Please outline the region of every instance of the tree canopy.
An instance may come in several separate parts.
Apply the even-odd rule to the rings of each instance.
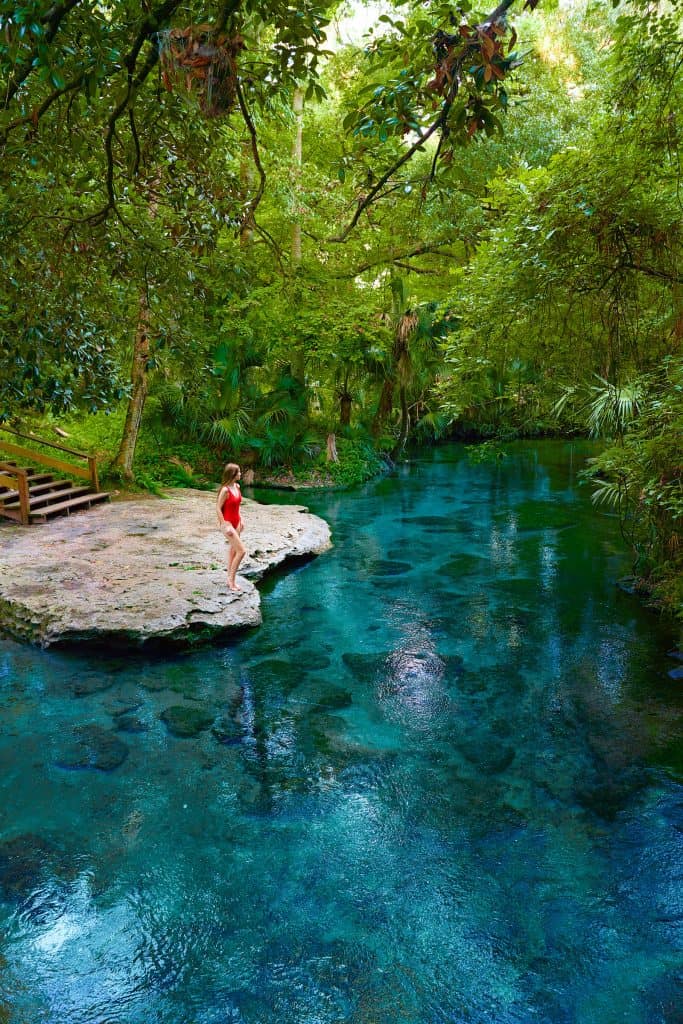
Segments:
[[[329,436],[370,463],[381,450],[396,458],[407,441],[447,436],[483,439],[588,431],[615,442],[596,465],[598,498],[612,500],[641,527],[633,542],[665,589],[678,572],[681,499],[680,422],[675,410],[683,337],[680,136],[682,37],[680,0],[664,3],[503,3],[493,10],[409,0],[370,4],[373,25],[366,36],[348,38],[360,5],[239,2],[86,3],[80,1],[0,3],[0,263],[0,418],[61,416],[73,409],[109,411],[122,433],[111,453],[124,477],[136,476],[136,445],[152,431],[175,430],[178,444],[230,453],[256,468],[294,465],[334,455]]]

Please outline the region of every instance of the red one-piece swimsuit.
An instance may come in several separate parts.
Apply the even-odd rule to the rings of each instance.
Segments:
[[[241,493],[238,489],[236,496],[228,487],[226,499],[222,507],[224,521],[230,523],[236,530],[239,526],[240,520],[240,505],[242,498]]]

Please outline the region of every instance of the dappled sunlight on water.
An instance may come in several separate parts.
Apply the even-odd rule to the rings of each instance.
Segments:
[[[560,444],[521,445],[501,464],[471,466],[459,447],[441,448],[356,492],[311,497],[309,505],[332,523],[336,548],[316,561],[264,583],[264,625],[234,645],[166,659],[38,652],[9,643],[0,646],[0,764],[3,792],[0,846],[0,1021],[17,1024],[380,1024],[677,1024],[683,919],[683,792],[680,785],[682,698],[667,674],[672,639],[662,624],[615,587],[615,576],[629,567],[613,519],[597,514],[574,484],[579,455]]]

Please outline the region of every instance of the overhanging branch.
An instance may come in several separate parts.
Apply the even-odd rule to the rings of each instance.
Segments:
[[[360,199],[352,219],[340,234],[332,237],[327,241],[340,243],[346,239],[358,222],[362,214],[379,196],[383,188],[395,173],[404,166],[434,133],[445,127],[451,109],[458,92],[460,83],[458,75],[454,75],[438,116],[434,121],[412,146],[399,158],[395,161],[389,169],[379,180],[369,193]],[[503,0],[476,28],[481,31],[486,31],[503,19],[516,0]],[[526,6],[535,7],[539,0],[527,0]],[[439,150],[438,148],[432,170],[433,174]]]
[[[239,78],[236,78],[236,93],[241,113],[249,133],[253,159],[259,175],[259,185],[256,192],[248,204],[239,224],[238,233],[248,225],[254,225],[254,214],[265,192],[266,176],[259,154],[257,132],[245,99]]]

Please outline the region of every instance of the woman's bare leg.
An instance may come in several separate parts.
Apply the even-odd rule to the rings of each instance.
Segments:
[[[231,540],[228,562],[228,586],[231,591],[238,591],[242,589],[236,583],[236,576],[237,570],[247,552],[238,535],[236,535]]]

